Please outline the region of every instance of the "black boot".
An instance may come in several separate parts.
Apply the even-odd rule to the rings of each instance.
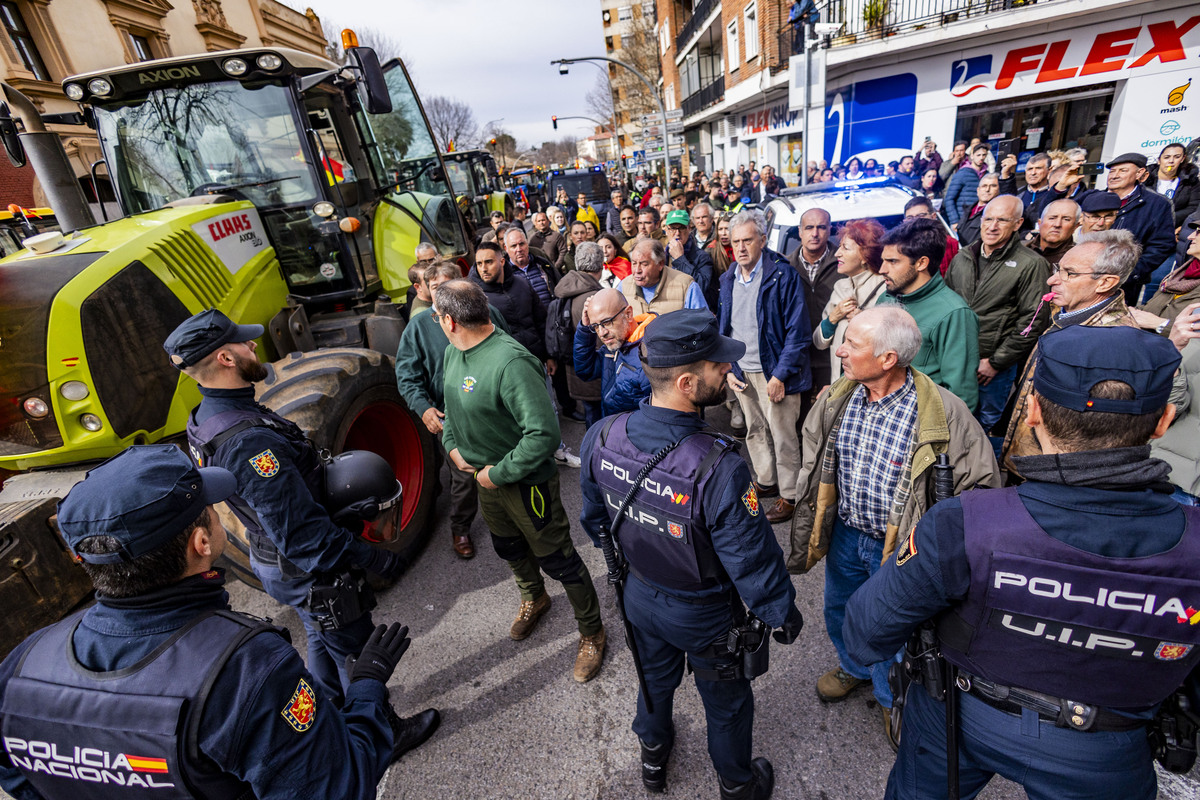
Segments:
[[[719,784],[721,800],[767,800],[773,792],[774,776],[772,765],[765,757],[754,758],[751,765],[752,779],[738,786],[728,788],[723,778],[719,778]]]
[[[440,713],[435,709],[428,709],[413,716],[404,718],[398,716],[389,704],[387,708],[387,718],[393,733],[393,746],[390,761],[394,762],[406,753],[421,745],[430,738],[440,725]]]
[[[642,780],[645,787],[648,791],[658,793],[664,792],[666,788],[666,767],[672,748],[668,743],[652,747],[639,739],[641,747],[641,758]]]

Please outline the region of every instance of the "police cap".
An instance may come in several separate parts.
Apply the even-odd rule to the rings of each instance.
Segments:
[[[193,316],[181,323],[168,337],[163,345],[173,365],[180,369],[193,366],[223,345],[249,341],[260,337],[264,331],[263,326],[258,324],[238,325],[217,309],[209,309]]]
[[[225,500],[236,491],[236,478],[223,468],[197,468],[186,454],[172,444],[134,445],[88,472],[83,481],[75,485],[58,506],[58,524],[68,546],[73,550],[83,539],[101,535],[113,537],[121,543],[121,551],[109,554],[76,554],[84,561],[97,564],[128,562],[145,555],[182,533],[186,526],[195,521],[206,506]]]
[[[1098,327],[1075,325],[1043,336],[1038,343],[1038,360],[1032,386],[1037,394],[1059,405],[1081,412],[1092,411],[1136,415],[1157,411],[1166,405],[1171,391],[1173,377],[1181,361],[1181,354],[1168,338],[1127,326]],[[1088,396],[1095,385],[1108,380],[1124,382],[1133,388],[1135,397],[1130,400],[1095,398]]]
[[[644,364],[654,368],[668,368],[706,361],[721,363],[735,362],[746,353],[746,344],[719,334],[716,319],[707,310],[683,309],[659,316],[646,326],[641,348],[641,359]]]
[[[1121,207],[1121,198],[1113,192],[1105,191],[1093,191],[1088,193],[1081,199],[1080,206],[1083,212],[1090,213],[1096,213],[1106,211],[1118,211]]]

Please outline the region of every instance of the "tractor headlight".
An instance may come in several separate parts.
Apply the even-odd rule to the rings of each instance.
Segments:
[[[222,67],[225,72],[231,76],[235,77],[239,77],[245,74],[248,70],[248,65],[242,58],[231,58],[222,63]]]
[[[61,395],[66,399],[72,401],[78,401],[87,398],[90,392],[88,386],[80,381],[68,381],[60,386],[59,390]]]
[[[256,59],[256,63],[259,68],[268,71],[274,71],[279,69],[282,65],[282,59],[278,56],[274,54],[265,54],[260,56]]]
[[[105,97],[111,94],[113,90],[111,82],[103,78],[97,78],[89,81],[87,87],[89,92],[100,97]]]
[[[71,100],[76,101],[81,101],[85,95],[83,88],[78,84],[71,83],[67,85],[64,90],[65,95]]]
[[[48,404],[42,399],[38,397],[30,397],[25,400],[23,404],[24,411],[31,417],[38,419],[45,418],[49,413],[50,409]]]
[[[84,413],[79,418],[80,425],[87,430],[91,432],[98,432],[103,428],[103,424],[101,420],[97,415],[89,413]]]
[[[313,214],[321,218],[326,219],[332,217],[335,212],[335,207],[331,202],[325,201],[319,201],[313,205],[312,210]]]

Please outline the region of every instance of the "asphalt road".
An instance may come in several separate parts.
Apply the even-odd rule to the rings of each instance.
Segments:
[[[399,585],[381,596],[375,619],[409,624],[413,642],[391,682],[393,700],[402,715],[432,706],[441,709],[443,725],[430,741],[391,767],[380,785],[380,798],[458,799],[515,798],[579,800],[651,797],[641,786],[637,738],[630,730],[636,698],[636,679],[599,551],[577,527],[574,539],[596,583],[609,636],[604,668],[595,680],[579,686],[571,676],[579,636],[561,585],[547,580],[553,606],[530,637],[518,643],[507,635],[520,601],[511,573],[492,549],[481,517],[475,523],[476,558],[462,562],[451,552],[448,522],[443,508],[428,546]],[[883,735],[881,712],[865,688],[840,704],[824,705],[815,696],[815,680],[836,663],[822,620],[823,569],[819,566],[808,575],[793,578],[807,627],[790,648],[771,643],[771,671],[755,680],[755,753],[770,758],[777,774],[776,798],[881,798],[893,757]],[[707,752],[703,710],[691,678],[685,678],[675,701],[676,746],[669,766],[667,798],[715,798],[719,792]],[[229,587],[235,608],[270,617],[291,628],[297,648],[304,654],[304,634],[294,613],[242,584]],[[562,468],[562,499],[570,518],[578,520],[580,497],[578,471]],[[1197,779],[1165,776],[1160,798],[1200,798]],[[1018,787],[997,778],[980,797],[990,800],[1025,797]],[[562,433],[576,453],[584,426],[568,421]],[[789,525],[776,526],[776,535],[785,548]],[[717,425],[728,420],[722,409],[712,416]]]

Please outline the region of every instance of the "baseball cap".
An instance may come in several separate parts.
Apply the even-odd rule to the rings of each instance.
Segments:
[[[677,224],[686,226],[690,224],[690,214],[686,210],[680,209],[675,209],[667,213],[663,222],[664,226],[668,226],[673,224]]]
[[[716,318],[704,309],[684,309],[660,315],[646,326],[640,350],[641,361],[652,368],[665,368],[686,365],[701,361],[724,363],[737,361],[746,353],[746,344],[719,334]]]
[[[1158,410],[1166,405],[1172,388],[1173,377],[1181,361],[1180,352],[1168,338],[1127,326],[1099,327],[1075,325],[1042,336],[1038,345],[1038,360],[1032,385],[1038,394],[1059,405],[1081,412],[1095,411],[1121,414],[1138,415]],[[1093,398],[1088,395],[1096,384],[1107,380],[1121,381],[1133,387],[1135,398],[1130,400]]]
[[[1131,152],[1119,155],[1107,163],[1105,167],[1111,168],[1119,164],[1129,163],[1141,168],[1147,167],[1147,157],[1141,153]]]
[[[1121,207],[1121,198],[1113,192],[1103,191],[1093,191],[1087,193],[1080,202],[1081,210],[1087,213],[1096,213],[1104,211],[1118,211]]]
[[[261,337],[265,329],[260,324],[240,325],[233,322],[218,309],[210,309],[194,315],[182,323],[168,336],[163,345],[173,365],[180,369],[193,366],[223,345],[248,341]]]
[[[206,506],[225,500],[236,491],[236,478],[223,468],[197,468],[186,454],[173,444],[134,445],[88,472],[83,481],[75,485],[58,506],[58,526],[72,552],[83,539],[100,535],[115,537],[123,546],[118,552],[98,555],[75,553],[83,561],[96,564],[128,562],[147,554],[182,533],[186,526],[195,521]]]

